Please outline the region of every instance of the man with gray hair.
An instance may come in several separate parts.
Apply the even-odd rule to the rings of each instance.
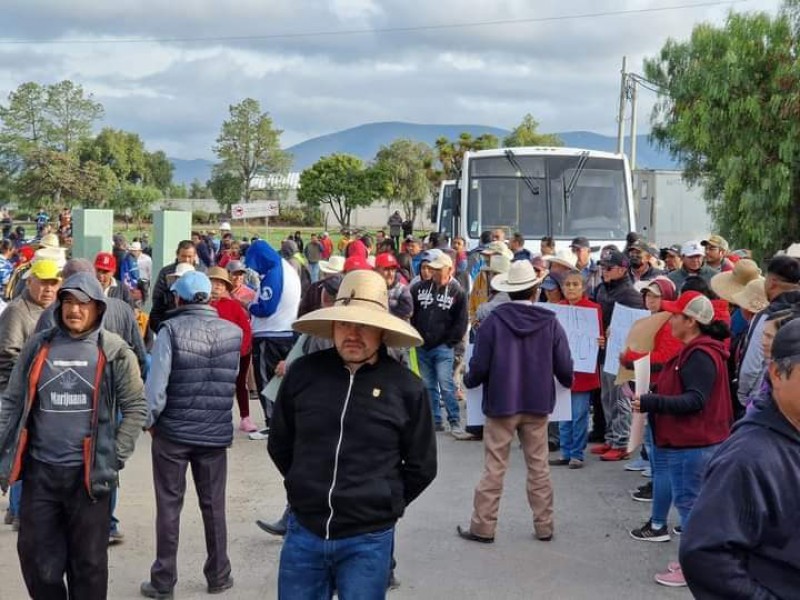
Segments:
[[[796,598],[800,588],[800,539],[795,533],[800,530],[800,374],[800,317],[785,322],[774,338],[768,373],[769,385],[745,418],[736,424],[732,434],[721,446],[709,463],[703,485],[684,529],[680,546],[680,564],[671,568],[681,568],[692,594],[698,598]]]

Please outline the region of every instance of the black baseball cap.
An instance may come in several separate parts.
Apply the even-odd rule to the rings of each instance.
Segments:
[[[585,237],[580,236],[573,239],[570,246],[572,248],[591,248],[590,241]]]
[[[772,360],[778,360],[788,359],[795,363],[800,363],[800,318],[796,318],[782,327],[775,336],[772,347]]]
[[[629,268],[630,265],[628,257],[615,247],[607,247],[603,249],[599,263],[602,266]]]

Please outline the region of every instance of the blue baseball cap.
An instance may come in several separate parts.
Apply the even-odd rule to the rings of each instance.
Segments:
[[[188,271],[177,279],[170,288],[171,291],[176,293],[181,299],[187,302],[203,303],[209,300],[211,293],[211,283],[208,277],[203,273],[196,271]]]

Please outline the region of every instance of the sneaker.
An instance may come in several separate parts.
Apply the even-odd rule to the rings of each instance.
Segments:
[[[547,463],[551,466],[566,466],[570,464],[570,460],[566,458],[559,458],[555,459],[550,459]]]
[[[124,534],[118,529],[114,529],[109,532],[109,540],[108,542],[109,546],[114,545],[121,544],[124,540]]]
[[[9,525],[13,524],[14,518],[14,517],[10,509],[7,509],[4,516],[4,524]]]
[[[583,460],[582,460],[574,458],[569,460],[569,469],[579,469],[583,468],[584,464]]]
[[[12,530],[16,532],[20,531],[20,524],[21,522],[19,517],[14,517],[12,523]]]
[[[668,572],[656,574],[654,578],[657,583],[669,587],[686,587],[687,584],[681,570],[673,572],[667,571]]]
[[[596,446],[590,449],[590,453],[594,455],[602,455],[606,453],[612,449],[610,445],[603,443],[602,445]]]
[[[436,424],[435,425],[435,431],[438,432],[443,432],[445,431],[445,427],[444,426],[442,423],[438,423]]]
[[[682,570],[682,568],[679,562],[675,561],[673,561],[668,564],[667,568],[669,572],[677,572]]]
[[[643,491],[648,490],[652,492],[653,486],[653,485],[652,481],[650,481],[637,487],[637,491]]]
[[[210,594],[219,594],[233,587],[234,583],[233,577],[229,575],[226,580],[219,584],[215,585],[208,584],[207,591]]]
[[[673,534],[678,536],[682,535],[682,526],[678,525],[677,525],[673,527],[672,532]]]
[[[629,462],[625,467],[625,471],[632,471],[639,472],[643,471],[649,467],[649,462],[641,458],[638,458]]]
[[[653,502],[653,497],[652,488],[649,489],[645,488],[646,489],[641,489],[631,493],[631,496],[634,501],[641,502]]]
[[[642,477],[644,477],[650,479],[652,478],[652,471],[650,467],[648,467],[641,472]]]
[[[650,520],[640,528],[629,531],[631,538],[641,541],[660,542],[668,542],[671,540],[667,526],[665,525],[658,529],[654,529]]]
[[[400,581],[396,577],[393,569],[390,574],[387,586],[387,590],[394,590],[400,588]]]
[[[622,448],[612,448],[605,453],[600,456],[601,461],[605,461],[614,462],[628,459],[629,455],[626,449]]]
[[[248,438],[255,441],[264,440],[268,439],[269,433],[269,427],[261,430],[255,431],[248,434]]]
[[[173,598],[174,594],[172,590],[164,591],[160,591],[154,587],[150,581],[144,581],[140,587],[140,594],[145,597],[161,600],[169,600]]]
[[[259,429],[252,421],[249,416],[241,419],[239,427],[240,431],[247,433],[251,433],[259,431]]]

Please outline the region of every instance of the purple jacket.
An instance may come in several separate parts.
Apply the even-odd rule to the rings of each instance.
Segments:
[[[555,390],[553,375],[565,388],[571,388],[573,381],[573,363],[566,335],[554,313],[530,303],[510,302],[497,307],[478,329],[473,353],[464,382],[469,389],[483,385],[483,412],[488,417],[505,417],[520,414],[548,415],[553,411],[555,403]]]

